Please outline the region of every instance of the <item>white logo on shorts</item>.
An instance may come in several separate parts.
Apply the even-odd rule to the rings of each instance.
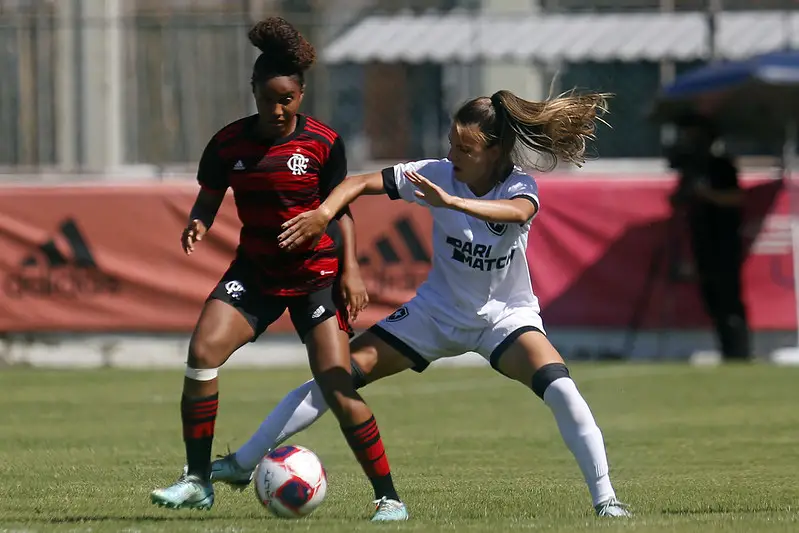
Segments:
[[[407,307],[403,306],[399,308],[386,318],[386,322],[396,322],[401,320],[407,317],[409,313],[408,312]]]
[[[320,273],[320,275],[324,276],[333,274],[336,272],[331,270],[332,271],[321,270]]]
[[[312,319],[316,319],[323,315],[325,311],[325,310],[324,306],[320,306],[313,312],[312,316],[311,314]]]
[[[302,175],[306,174],[309,162],[309,158],[301,154],[298,148],[298,151],[292,155],[289,159],[287,163],[288,168],[292,171],[292,175]]]
[[[232,299],[237,300],[241,298],[242,294],[246,292],[246,290],[242,284],[242,283],[236,280],[228,281],[224,286],[227,293]]]

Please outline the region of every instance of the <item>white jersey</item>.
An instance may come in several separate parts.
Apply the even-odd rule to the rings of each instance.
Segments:
[[[454,179],[452,162],[444,160],[425,160],[396,165],[383,171],[383,179],[386,192],[393,199],[401,199],[429,207],[433,218],[433,264],[427,279],[418,289],[417,297],[438,320],[460,328],[484,328],[499,321],[519,307],[540,313],[538,300],[533,291],[526,256],[527,241],[531,221],[521,224],[490,223],[451,209],[431,207],[414,195],[416,187],[405,178],[405,171],[416,171],[452,195],[469,199],[492,200],[526,198],[539,207],[538,189],[534,178],[517,169],[504,181],[479,198],[464,184]]]

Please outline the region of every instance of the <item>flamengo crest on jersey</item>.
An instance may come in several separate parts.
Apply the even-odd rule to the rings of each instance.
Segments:
[[[512,308],[523,307],[540,311],[538,301],[533,292],[526,255],[527,241],[530,221],[523,224],[490,223],[454,210],[443,208],[430,208],[433,219],[433,265],[427,280],[417,291],[418,297],[443,320],[459,327],[482,327],[487,323],[495,323]],[[405,177],[405,171],[416,171],[452,195],[469,199],[492,200],[524,198],[539,206],[537,185],[534,178],[517,169],[503,182],[483,196],[477,198],[468,187],[454,178],[451,161],[445,159],[419,161],[398,165],[384,172],[384,185],[389,196],[426,206],[425,202],[414,195],[415,188]]]
[[[308,166],[310,159],[307,157],[301,154],[299,148],[296,153],[295,153],[288,159],[287,164],[288,168],[292,171],[292,175],[298,176],[299,175],[303,175],[307,173]]]

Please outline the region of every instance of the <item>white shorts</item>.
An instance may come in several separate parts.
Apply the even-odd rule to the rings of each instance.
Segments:
[[[430,313],[423,302],[414,298],[368,330],[377,336],[414,362],[413,370],[421,372],[431,363],[442,358],[453,357],[469,352],[476,352],[483,356],[497,371],[499,359],[506,349],[522,334],[529,331],[544,333],[542,320],[536,310],[528,308],[512,308],[494,324],[481,328],[469,328],[455,327],[444,323]]]

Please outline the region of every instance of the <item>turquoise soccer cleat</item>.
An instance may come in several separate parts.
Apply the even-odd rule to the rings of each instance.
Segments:
[[[409,515],[406,508],[405,504],[399,501],[390,499],[384,497],[374,502],[376,506],[376,511],[371,520],[374,522],[399,521],[404,521],[409,519]]]
[[[223,482],[229,485],[236,490],[244,490],[250,483],[253,477],[254,470],[247,470],[241,467],[237,462],[233,453],[229,454],[212,462],[211,467],[211,482]]]

